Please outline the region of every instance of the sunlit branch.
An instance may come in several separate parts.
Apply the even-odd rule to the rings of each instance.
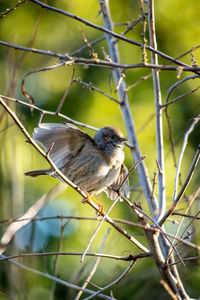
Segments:
[[[120,68],[125,69],[146,68],[162,70],[175,71],[177,71],[179,67],[166,65],[143,64],[145,63],[131,64],[124,64],[102,60],[98,60],[83,58],[75,57],[67,55],[56,53],[49,50],[47,51],[39,49],[31,48],[20,46],[6,42],[2,41],[0,41],[0,45],[2,45],[13,48],[17,50],[27,51],[30,52],[53,57],[65,60],[70,64],[71,62],[71,65],[75,64],[79,64],[89,66],[105,67]],[[196,72],[200,71],[200,67],[195,67],[187,66],[188,65],[181,67],[182,71]]]
[[[159,211],[156,217],[158,221],[164,215],[166,207],[166,198],[165,175],[165,169],[164,156],[163,133],[162,110],[159,108],[162,103],[160,84],[159,74],[156,70],[152,70],[153,76],[154,93],[155,101],[155,105],[156,127],[156,135],[157,157],[159,167],[161,171],[158,171],[158,178],[159,200]],[[154,0],[149,0],[148,5],[148,13],[149,29],[150,43],[152,48],[157,49],[157,44],[155,27],[154,10]],[[154,64],[158,64],[158,59],[157,54],[151,52],[151,62]]]

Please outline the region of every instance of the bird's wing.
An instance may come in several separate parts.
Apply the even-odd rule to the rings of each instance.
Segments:
[[[115,181],[113,182],[111,186],[104,190],[109,198],[111,198],[111,200],[115,200],[118,196],[118,194],[113,190],[117,190],[120,186],[123,181],[127,175],[128,174],[128,170],[126,166],[123,164],[122,163],[119,175]],[[123,185],[120,191],[121,191],[122,195],[125,195],[128,199],[129,197],[129,182],[128,177],[127,179]]]
[[[33,139],[41,144],[47,152],[53,144],[53,147],[49,155],[52,160],[58,168],[62,168],[72,157],[76,156],[79,152],[84,146],[87,141],[92,142],[92,138],[86,133],[75,126],[71,124],[44,123],[41,123],[38,128],[34,128]]]

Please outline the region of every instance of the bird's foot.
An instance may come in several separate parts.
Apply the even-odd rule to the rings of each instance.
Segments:
[[[90,200],[92,200],[97,204],[99,208],[97,212],[98,215],[104,215],[104,209],[103,207],[95,198],[85,191],[83,191],[87,194],[87,198],[83,198],[82,201],[82,203],[91,203]]]

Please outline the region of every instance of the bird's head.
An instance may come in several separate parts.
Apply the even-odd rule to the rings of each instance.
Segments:
[[[99,129],[95,135],[94,140],[98,147],[103,150],[109,150],[117,148],[122,148],[125,141],[127,141],[126,137],[125,139],[122,133],[118,128],[112,126],[109,126]]]

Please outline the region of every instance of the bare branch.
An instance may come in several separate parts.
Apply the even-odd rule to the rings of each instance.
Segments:
[[[153,75],[154,91],[155,101],[156,123],[156,135],[157,155],[157,159],[159,168],[158,177],[159,199],[159,209],[158,216],[155,218],[160,219],[164,215],[166,207],[166,199],[165,176],[164,154],[163,135],[162,112],[160,106],[162,102],[159,75],[158,71],[152,70]],[[152,48],[157,49],[156,33],[155,29],[154,10],[154,0],[149,0],[148,11],[149,29],[150,43]],[[158,58],[155,53],[151,53],[151,62],[154,64],[158,64]]]
[[[65,55],[49,51],[47,51],[39,49],[31,48],[20,46],[2,41],[0,41],[0,45],[2,45],[13,48],[17,50],[27,51],[30,52],[59,58],[60,59],[66,60],[68,65],[78,64],[86,66],[92,66],[94,65],[98,67],[104,67],[102,66],[108,67],[125,69],[146,68],[161,70],[176,71],[177,71],[177,66],[162,65],[146,64],[142,63],[134,64],[124,64],[113,62],[102,60],[87,59],[87,58],[72,57],[68,55]],[[185,71],[197,73],[200,72],[200,68],[198,67],[191,67],[186,65],[182,67],[182,71]]]
[[[124,37],[124,36],[117,34],[110,29],[99,26],[84,19],[72,14],[65,11],[46,4],[41,2],[37,0],[29,0],[40,6],[64,15],[82,23],[83,23],[86,25],[96,29],[104,32],[109,35],[121,40],[139,47],[143,46],[142,45],[141,43],[134,41]],[[185,67],[183,66],[187,66],[187,65],[159,51],[149,46],[146,46],[146,49],[152,52],[157,54],[162,57],[176,64]],[[198,68],[197,68],[193,70],[199,71]]]
[[[83,255],[83,252],[40,252],[38,253],[35,252],[31,253],[22,253],[14,255],[8,256],[0,255],[0,261],[6,261],[17,258],[22,257],[35,257],[52,256],[56,255],[63,256],[79,256]],[[151,253],[149,252],[145,253],[140,253],[135,255],[123,256],[119,256],[106,254],[100,253],[87,253],[86,256],[93,257],[97,257],[109,259],[113,259],[119,261],[134,261],[137,259],[139,259],[149,257],[151,256]]]

